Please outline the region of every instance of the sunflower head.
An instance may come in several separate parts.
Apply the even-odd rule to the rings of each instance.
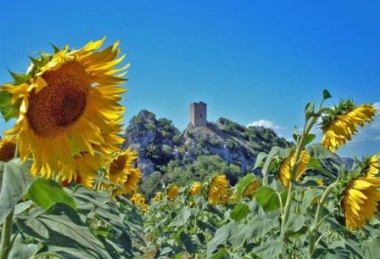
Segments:
[[[106,39],[102,39],[94,42],[90,42],[80,49],[72,51],[68,46],[57,50],[52,54],[44,53],[38,58],[32,58],[32,64],[25,75],[14,76],[16,82],[2,86],[0,90],[5,91],[11,95],[11,103],[18,108],[16,126],[4,133],[11,135],[17,134],[19,139],[19,149],[20,157],[24,160],[31,155],[33,158],[32,175],[38,175],[43,171],[45,177],[50,177],[54,174],[65,174],[66,170],[62,170],[63,166],[70,169],[70,176],[62,177],[67,179],[72,177],[72,172],[78,171],[76,157],[85,154],[94,157],[95,153],[101,153],[97,156],[107,156],[118,149],[123,139],[116,137],[120,130],[124,108],[118,103],[121,99],[120,94],[125,92],[124,88],[119,85],[127,80],[122,77],[127,66],[117,68],[124,57],[118,57],[120,51],[117,42],[103,50],[99,50]],[[86,174],[95,174],[90,169]]]
[[[170,186],[167,191],[167,196],[170,201],[174,201],[177,196],[178,196],[179,192],[179,188],[178,186],[173,184],[173,185]]]
[[[117,153],[108,166],[107,175],[110,181],[116,184],[121,184],[126,181],[127,181],[128,175],[131,174],[132,169],[134,169],[133,164],[137,158],[137,152],[128,149]]]
[[[163,194],[161,191],[157,191],[159,192],[156,192],[155,197],[154,196],[153,201],[157,202],[162,200]]]
[[[190,190],[189,195],[192,196],[199,195],[201,191],[202,187],[202,183],[200,182],[194,182],[191,187]]]
[[[295,151],[292,151],[288,157],[284,159],[281,163],[278,171],[278,175],[279,179],[284,186],[288,188],[290,182],[293,168],[295,166],[296,162],[296,155]],[[300,152],[299,161],[299,162],[295,172],[295,180],[300,180],[301,177],[304,173],[306,171],[307,165],[310,159],[310,155],[304,150]]]
[[[258,180],[253,180],[244,190],[243,195],[244,197],[253,198],[255,196],[256,192],[261,185],[260,181]]]
[[[95,181],[95,176],[93,175],[85,175],[77,174],[75,177],[70,180],[68,179],[64,179],[60,180],[60,183],[62,187],[66,187],[74,183],[82,185],[87,188],[90,189],[92,189],[94,185]]]
[[[359,228],[366,224],[366,221],[372,219],[375,215],[378,210],[378,204],[380,201],[380,191],[378,187],[380,184],[380,178],[372,178],[360,177],[355,179],[354,179],[346,185],[342,194],[342,198],[341,205],[344,211],[346,220],[346,228],[350,230],[354,230]]]
[[[363,164],[362,162],[363,166],[361,173],[361,174],[365,176],[365,177],[372,178],[378,175],[379,174],[380,162],[380,153],[378,153],[376,154],[364,159]]]
[[[215,176],[214,176],[208,187],[208,192],[207,194],[208,198],[208,202],[211,204],[220,204],[227,191],[228,185],[228,181],[225,174],[220,174]]]
[[[139,182],[140,182],[142,174],[139,168],[131,168],[128,172],[126,180],[124,181],[122,185],[123,187],[124,193],[128,194],[132,194],[133,193],[137,190]]]
[[[0,140],[0,161],[5,162],[7,162],[14,158],[16,153],[17,140],[16,136],[11,136],[13,137],[6,137]]]
[[[130,200],[134,204],[144,213],[147,211],[147,206],[145,198],[141,193],[137,192],[135,193],[134,193]]]
[[[364,127],[364,123],[367,122],[367,123],[372,121],[376,113],[376,109],[372,105],[366,104],[359,106],[355,106],[351,100],[347,100],[345,101],[341,101],[338,106],[336,106],[332,109],[326,110],[325,114],[322,116],[322,120],[321,127],[323,133],[322,144],[324,146],[332,152],[344,145],[347,141],[351,140],[351,136],[357,133],[357,125]]]

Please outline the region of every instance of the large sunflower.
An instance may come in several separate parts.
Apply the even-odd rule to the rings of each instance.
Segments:
[[[378,209],[378,203],[380,200],[380,191],[378,187],[380,183],[380,179],[376,178],[371,178],[359,177],[348,184],[345,188],[343,192],[342,202],[342,206],[344,210],[346,219],[346,225],[347,229],[354,230],[363,226],[366,222],[374,217],[376,212]]]
[[[97,152],[99,156],[107,155],[117,150],[123,139],[116,135],[120,130],[124,108],[118,103],[121,99],[120,94],[125,92],[125,88],[118,86],[127,80],[122,77],[128,65],[120,68],[115,68],[123,60],[124,56],[118,58],[119,53],[118,42],[98,52],[105,39],[101,39],[87,44],[79,50],[71,50],[66,47],[52,55],[43,53],[40,59],[33,59],[33,64],[27,74],[28,80],[20,84],[13,85],[9,84],[3,86],[2,88],[12,94],[12,104],[21,103],[19,115],[15,127],[5,133],[11,135],[18,133],[20,157],[25,160],[31,154],[35,160],[32,169],[32,175],[42,174],[47,177],[51,176],[53,172],[65,174],[66,170],[61,170],[63,165],[72,168],[70,177],[78,171],[76,157],[85,154],[93,157]],[[95,172],[87,172],[91,175]]]
[[[9,161],[15,157],[16,147],[16,141],[17,141],[15,136],[11,137],[6,137],[2,139],[0,139],[0,161],[4,162],[8,162]]]
[[[279,168],[278,175],[279,178],[282,183],[285,187],[288,187],[289,185],[290,180],[291,176],[291,171],[294,166],[296,162],[296,160],[295,162],[296,156],[295,151],[292,151],[289,156],[282,161]],[[300,178],[306,170],[307,165],[310,159],[310,155],[305,151],[301,151],[300,157],[300,161],[297,167],[296,171],[295,180],[299,180]]]
[[[347,140],[351,140],[351,136],[357,132],[357,126],[359,125],[364,128],[364,122],[371,122],[376,114],[376,109],[372,105],[366,104],[356,107],[354,105],[351,101],[345,101],[333,110],[334,111],[321,119],[323,119],[321,128],[324,134],[322,141],[322,145],[328,149],[333,152],[340,147],[345,144]]]
[[[221,174],[222,175],[216,175],[213,179],[209,186],[208,193],[208,202],[211,204],[218,204],[222,202],[222,198],[223,198],[227,191],[228,183],[228,181],[225,175]]]

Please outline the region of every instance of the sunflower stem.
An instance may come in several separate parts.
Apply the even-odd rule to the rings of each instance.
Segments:
[[[11,241],[12,227],[13,221],[14,209],[11,210],[11,211],[5,219],[3,226],[1,235],[0,254],[0,259],[7,259],[8,257],[9,252],[11,248]]]
[[[318,205],[314,222],[309,231],[309,253],[308,258],[312,258],[315,246],[318,242],[314,242],[315,238],[320,222],[320,218],[323,207],[329,194],[333,191],[336,186],[336,183],[334,183],[327,187],[320,200],[318,203]]]

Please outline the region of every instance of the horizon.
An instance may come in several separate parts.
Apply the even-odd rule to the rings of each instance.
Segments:
[[[364,4],[352,1],[286,2],[267,1],[261,2],[243,1],[239,2],[221,1],[214,3],[175,1],[152,2],[148,1],[112,1],[106,5],[99,1],[94,1],[89,5],[85,2],[66,1],[64,5],[57,2],[37,3],[27,0],[21,4],[13,1],[0,1],[0,33],[3,39],[0,44],[0,84],[12,81],[8,70],[18,73],[25,72],[29,64],[28,56],[34,56],[40,51],[52,52],[51,43],[61,48],[67,44],[74,48],[81,48],[86,42],[107,36],[105,47],[120,39],[121,54],[127,54],[124,64],[130,62],[131,66],[126,77],[130,80],[123,85],[128,89],[122,102],[126,109],[124,124],[128,124],[130,119],[142,109],[152,111],[159,118],[169,118],[178,129],[184,129],[190,120],[189,103],[202,101],[208,104],[208,121],[215,121],[222,116],[242,125],[257,125],[271,128],[280,136],[290,139],[294,127],[303,128],[304,108],[308,102],[321,102],[323,89],[328,89],[333,97],[325,103],[331,107],[341,99],[352,98],[356,104],[370,103],[380,110],[380,1],[371,0]],[[380,116],[378,112],[373,123],[368,124],[343,147],[336,152],[342,156],[357,156],[370,155],[380,151]],[[14,121],[5,123],[3,120],[0,124],[1,133],[13,125]]]

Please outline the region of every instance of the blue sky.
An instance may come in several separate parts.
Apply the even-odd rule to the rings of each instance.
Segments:
[[[259,124],[273,127],[279,135],[289,138],[294,126],[303,127],[303,108],[308,101],[320,101],[323,88],[329,89],[333,97],[328,104],[333,105],[343,98],[352,98],[357,104],[370,103],[380,107],[380,2],[376,0],[362,1],[223,1],[183,1],[179,0],[147,1],[99,1],[10,1],[0,0],[0,83],[12,81],[7,71],[24,72],[29,62],[27,57],[41,51],[51,51],[50,43],[62,47],[66,44],[76,48],[83,46],[87,41],[107,36],[107,45],[120,39],[122,52],[127,54],[126,60],[132,64],[127,75],[129,81],[126,85],[128,91],[123,102],[127,108],[125,124],[142,109],[150,110],[160,117],[170,118],[181,131],[187,126],[189,119],[189,104],[194,101],[205,101],[208,105],[208,121],[215,121],[220,117],[225,117],[244,125]],[[355,136],[352,142],[338,153],[344,156],[371,154],[380,150],[380,114],[374,122]],[[0,131],[12,126],[14,122],[0,123]]]

